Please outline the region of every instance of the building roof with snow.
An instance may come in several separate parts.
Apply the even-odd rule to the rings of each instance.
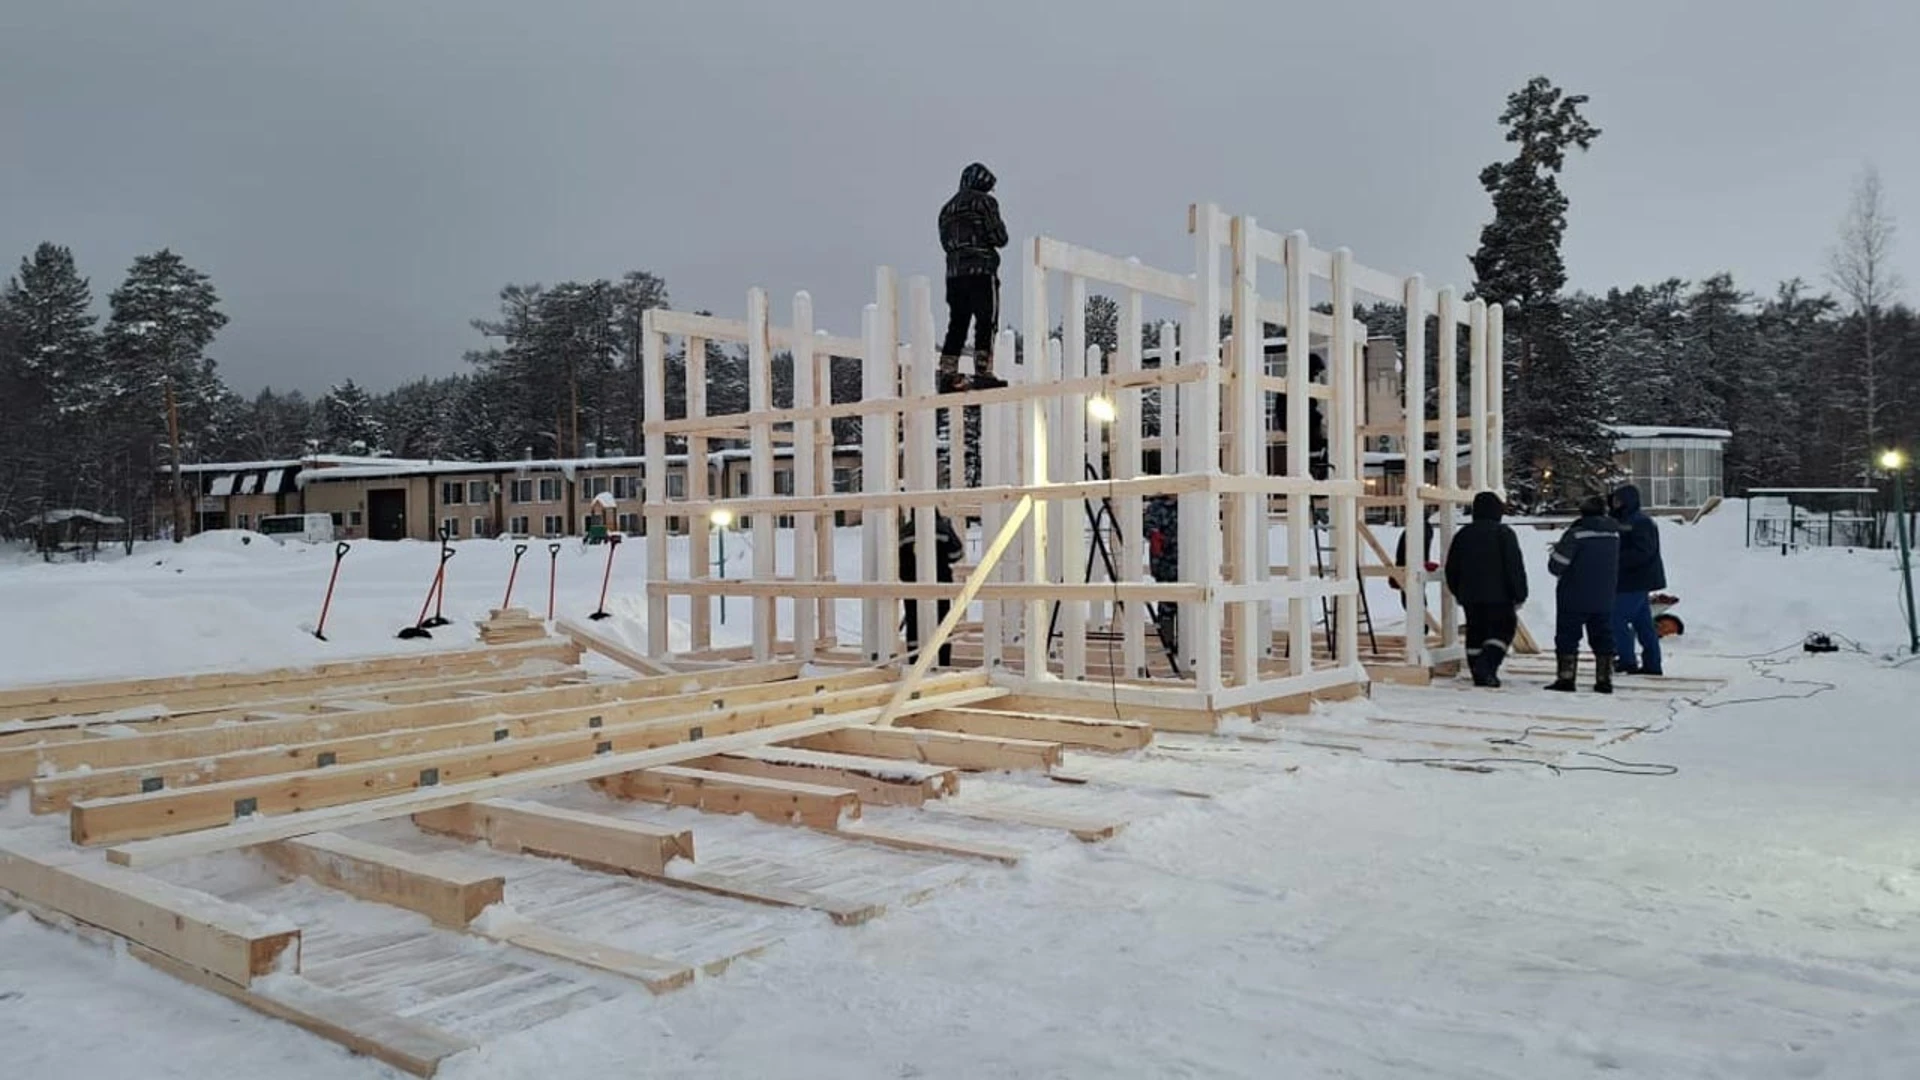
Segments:
[[[1618,439],[1657,439],[1680,438],[1730,440],[1733,432],[1725,429],[1660,425],[1616,425],[1607,425],[1607,429]]]

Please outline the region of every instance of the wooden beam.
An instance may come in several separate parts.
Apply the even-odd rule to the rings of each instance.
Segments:
[[[1111,838],[1126,826],[1124,822],[1078,814],[1040,810],[982,802],[944,801],[928,804],[928,809],[975,819],[1063,830],[1083,841],[1092,842]]]
[[[902,707],[918,688],[928,669],[955,628],[966,616],[966,611],[1034,507],[1032,497],[1023,497],[1013,508],[1004,524],[978,562],[946,616],[929,639],[922,641],[918,656],[875,722],[876,727],[892,727]],[[920,551],[932,550],[932,529],[924,532]]]
[[[332,833],[321,833],[264,846],[260,852],[290,877],[306,877],[323,886],[367,900],[423,914],[439,925],[464,928],[490,905],[503,901],[504,878],[460,865],[448,858],[410,853]]]
[[[463,747],[156,792],[74,802],[71,811],[71,834],[75,844],[90,846],[218,827],[250,815],[306,812],[404,791],[472,781],[708,739],[713,736],[755,731],[790,721],[881,705],[893,688],[883,685],[725,709],[706,709],[649,721],[585,728],[553,735],[501,740],[479,747]],[[959,689],[984,683],[984,673],[944,675],[941,687]]]
[[[646,675],[660,676],[680,674],[674,668],[595,634],[568,619],[560,619],[555,623],[561,633],[584,649],[594,652],[628,668]]]
[[[813,750],[907,760],[971,770],[1034,769],[1047,770],[1060,763],[1062,751],[1060,743],[1018,738],[1000,738],[910,727],[881,728],[851,727],[792,741],[792,745]]]
[[[863,804],[919,806],[929,799],[951,795],[959,789],[955,770],[911,762],[792,748],[757,748],[690,762],[691,766],[716,772],[806,783],[854,791]]]
[[[1013,865],[1020,861],[1023,852],[1015,848],[980,841],[962,840],[873,825],[862,821],[842,824],[833,834],[844,838],[905,850],[983,859]]]
[[[39,906],[112,933],[243,987],[255,976],[275,971],[286,957],[297,970],[299,931],[278,918],[271,918],[207,894],[84,857],[61,861],[0,847],[0,888]]]
[[[182,731],[0,750],[0,789],[25,782],[47,767],[59,771],[111,768],[218,756],[245,750],[289,746],[504,716],[538,716],[562,723],[561,710],[586,724],[599,715],[606,724],[670,714],[685,702],[707,697],[720,702],[763,700],[814,688],[870,685],[889,676],[853,673],[767,688],[799,670],[796,661],[763,666],[738,666],[734,669],[546,689],[287,720],[263,720]]]
[[[343,1046],[417,1076],[433,1077],[441,1061],[474,1048],[475,1044],[459,1036],[382,1011],[346,995],[336,993],[299,978],[277,980],[249,988],[231,982],[149,948],[135,944],[128,947],[130,955],[163,972],[223,996],[261,1013],[290,1023]]]
[[[907,726],[970,734],[1044,741],[1111,751],[1138,749],[1152,742],[1152,727],[1145,723],[1096,719],[1067,715],[1013,714],[970,708],[955,708],[929,711],[901,720]]]
[[[108,860],[123,866],[142,867],[259,844],[320,831],[337,830],[482,799],[514,795],[741,748],[785,742],[841,728],[870,723],[878,712],[878,707],[828,715],[751,731],[641,751],[596,756],[592,760],[489,779],[418,790],[343,806],[255,819],[196,834],[164,837],[119,845],[107,850]],[[998,688],[978,688],[926,694],[909,708],[934,709],[965,706],[1002,696]]]
[[[841,788],[676,766],[664,766],[621,774],[594,781],[597,788],[617,798],[691,807],[707,812],[751,815],[776,824],[800,824],[829,831],[838,827],[843,817],[856,818],[860,816],[860,799],[854,791]]]
[[[1047,695],[1044,687],[1036,687],[1033,693],[1016,693],[981,708],[985,711],[1017,714],[1065,716],[1105,720],[1114,720],[1116,709],[1111,700],[1082,699]],[[1217,729],[1217,719],[1211,711],[1203,708],[1170,708],[1123,702],[1117,709],[1126,721],[1149,724],[1155,730],[1190,733],[1211,733]]]
[[[660,994],[689,985],[695,976],[693,967],[669,960],[638,953],[545,928],[520,917],[504,916],[484,920],[471,929],[476,935],[587,967],[620,975],[642,983],[653,993]]]
[[[416,813],[412,820],[420,829],[486,843],[496,850],[563,859],[587,869],[628,874],[659,875],[674,858],[694,859],[694,840],[691,831],[663,829],[626,819],[509,799],[493,799]]]
[[[403,672],[451,673],[502,669],[534,659],[576,663],[579,647],[561,641],[413,654],[264,671],[161,677],[132,680],[52,684],[0,690],[0,720],[107,712],[128,707],[161,703],[174,708],[239,701],[260,696],[264,688],[287,692],[303,689],[323,690],[354,679],[369,683]]]

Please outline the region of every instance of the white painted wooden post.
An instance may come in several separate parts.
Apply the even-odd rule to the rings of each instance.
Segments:
[[[1054,475],[1059,482],[1073,483],[1084,479],[1084,456],[1087,422],[1084,394],[1069,394],[1054,398],[1059,418]],[[1085,278],[1070,274],[1056,369],[1063,380],[1077,380],[1087,375],[1085,332],[1087,289]],[[1057,581],[1064,583],[1083,582],[1086,535],[1083,503],[1078,500],[1054,500],[1050,505],[1054,513],[1054,546],[1059,563]],[[1060,602],[1063,676],[1072,681],[1086,678],[1087,605],[1079,599]]]
[[[772,409],[768,298],[765,290],[755,286],[748,294],[748,349],[749,411],[758,414]],[[764,499],[772,496],[774,473],[771,422],[755,421],[750,426],[750,451],[749,472],[753,497]],[[776,536],[773,512],[762,512],[751,515],[752,555],[752,576],[758,582],[772,581],[776,575]],[[752,624],[752,654],[757,663],[772,660],[777,621],[777,600],[771,596],[755,595],[751,600]]]
[[[1141,475],[1141,447],[1144,419],[1142,390],[1132,389],[1117,395],[1111,476],[1117,481],[1132,480]],[[1143,500],[1137,495],[1116,498],[1115,511],[1120,533],[1119,571],[1122,582],[1142,582],[1145,551],[1143,532]],[[1141,370],[1141,339],[1144,321],[1144,302],[1140,291],[1129,290],[1122,305],[1114,372],[1121,377]],[[1147,673],[1145,642],[1145,604],[1132,600],[1121,607],[1123,668],[1131,677],[1144,678]]]
[[[1220,210],[1214,203],[1197,207],[1195,222],[1197,275],[1195,303],[1189,308],[1182,352],[1182,363],[1203,366],[1204,376],[1188,386],[1181,396],[1181,467],[1185,472],[1217,476],[1220,427],[1220,370],[1218,313],[1221,309],[1222,281],[1212,239]],[[1222,546],[1218,495],[1211,488],[1179,496],[1179,566],[1181,582],[1212,587],[1219,583]],[[1222,689],[1221,654],[1221,604],[1210,596],[1205,602],[1180,604],[1180,648],[1188,660],[1199,691],[1210,695]]]
[[[1437,305],[1440,350],[1436,372],[1438,397],[1437,406],[1440,422],[1438,467],[1436,471],[1436,486],[1443,494],[1459,490],[1458,470],[1458,314],[1453,286],[1440,289]],[[1425,561],[1439,561],[1450,546],[1455,528],[1455,503],[1443,498],[1437,506],[1439,549],[1424,554]],[[1440,588],[1440,647],[1444,649],[1456,644],[1458,636],[1458,620],[1455,601],[1449,589]],[[1416,563],[1410,560],[1409,573],[1418,568],[1423,590],[1425,583],[1424,561]]]
[[[1353,316],[1352,254],[1344,246],[1333,253],[1332,270],[1333,321],[1328,380],[1334,391],[1330,420],[1330,475],[1336,482],[1359,483],[1355,431],[1357,422],[1356,377],[1358,347]],[[1342,493],[1329,498],[1334,557],[1333,582],[1358,581],[1358,522],[1356,496]],[[1358,601],[1357,597],[1341,597],[1336,601],[1335,640],[1330,643],[1340,664],[1351,667],[1358,665]]]
[[[907,369],[907,396],[931,399],[935,393],[936,361],[929,278],[916,275],[909,282],[910,328],[909,365]],[[905,441],[907,475],[906,489],[924,493],[934,491],[937,485],[934,423],[937,409],[917,407],[907,414]],[[934,583],[939,542],[933,505],[913,506],[915,575],[917,583]],[[939,623],[937,604],[931,600],[916,604],[917,641],[925,646]]]
[[[1490,482],[1504,499],[1507,493],[1505,458],[1504,389],[1505,379],[1504,348],[1504,305],[1496,303],[1490,306],[1487,318],[1488,358],[1488,437]]]
[[[861,492],[870,495],[882,492],[880,460],[891,450],[881,442],[881,415],[869,414],[862,418],[862,450]],[[866,355],[863,359],[862,398],[872,397],[880,378],[880,357],[885,352],[879,334],[878,304],[867,304],[862,311],[862,338]],[[887,659],[887,647],[881,631],[882,600],[869,598],[861,601],[862,612],[861,651],[869,663],[879,663]],[[880,536],[879,514],[869,508],[861,513],[862,581],[869,584],[884,581],[880,574],[879,551]]]
[[[835,491],[834,483],[836,454],[831,419],[812,421],[815,430],[814,469],[815,494]],[[835,514],[830,511],[814,515],[815,572],[838,581],[835,538]],[[832,356],[822,351],[817,353],[813,371],[813,401],[819,406],[832,401]],[[817,624],[820,636],[839,647],[838,599],[824,596],[817,600]]]
[[[1030,384],[1042,384],[1052,380],[1055,370],[1049,363],[1050,358],[1046,272],[1039,260],[1038,239],[1030,243],[1024,269],[1026,334],[1024,347]],[[1022,402],[1024,437],[1021,484],[1031,489],[1050,484],[1047,405],[1037,395],[1031,394]],[[1049,609],[1046,601],[1036,596],[1026,602],[1024,620],[1024,676],[1028,681],[1048,680],[1048,642]],[[1025,526],[1027,538],[1025,554],[1028,585],[1038,585],[1048,581],[1048,516],[1041,505],[1031,514]]]
[[[1470,440],[1469,463],[1471,488],[1476,493],[1489,489],[1487,407],[1487,306],[1484,299],[1474,299],[1470,305],[1470,344],[1469,353],[1470,375]]]
[[[1233,351],[1234,379],[1231,396],[1234,442],[1229,474],[1244,477],[1263,476],[1264,412],[1260,378],[1264,373],[1264,323],[1259,314],[1254,239],[1257,222],[1252,216],[1240,215],[1231,220]],[[1250,492],[1231,496],[1236,512],[1232,515],[1233,535],[1228,553],[1237,585],[1252,586],[1261,579],[1257,568],[1267,563],[1269,556],[1259,537],[1267,531],[1267,496]],[[1229,608],[1234,646],[1232,682],[1243,687],[1259,681],[1259,661],[1268,649],[1261,640],[1259,610],[1267,605],[1266,600],[1233,603]]]
[[[990,404],[981,409],[981,482],[983,487],[1002,487],[1014,484],[1015,449],[1010,445],[1015,429],[1009,404]],[[983,661],[988,670],[994,670],[1003,667],[1014,613],[1004,601],[989,600],[982,602]],[[997,374],[1013,383],[1014,371],[1015,334],[1010,330],[1000,330],[996,339]],[[981,511],[981,533],[983,542],[998,534],[1006,519],[1008,503],[995,500],[983,504]],[[1016,576],[1007,569],[1016,552],[1009,551],[993,569],[990,580],[1008,582]]]
[[[1423,503],[1420,489],[1424,474],[1426,419],[1425,335],[1426,291],[1422,275],[1414,275],[1406,280],[1406,322],[1404,348],[1404,400],[1405,434],[1404,477],[1406,569],[1402,594],[1406,602],[1405,662],[1411,666],[1426,667],[1426,609],[1424,589],[1412,572],[1424,566],[1425,554]]]
[[[815,404],[816,374],[814,351],[813,316],[810,295],[803,290],[794,297],[792,331],[793,408],[797,411],[811,409]],[[816,423],[810,419],[793,422],[793,494],[803,502],[817,497]],[[797,583],[813,583],[816,579],[815,512],[796,513],[792,532],[793,552],[793,576]],[[818,606],[814,598],[796,597],[792,603],[795,656],[808,663],[815,658]]]
[[[666,388],[663,335],[654,329],[654,312],[650,309],[642,313],[644,407],[646,464],[643,478],[647,519],[647,575],[649,586],[668,580],[667,475],[666,435],[650,428],[664,422]],[[650,587],[647,594],[647,646],[650,656],[661,657],[668,653],[668,596]]]
[[[712,578],[714,571],[709,529],[709,510],[706,505],[710,500],[708,437],[700,433],[688,433],[684,486],[688,502],[698,509],[688,516],[688,579],[701,580]],[[704,419],[708,414],[705,339],[687,337],[685,341],[685,362],[687,402],[686,416],[691,419]],[[714,597],[702,595],[689,597],[691,646],[695,651],[712,648],[711,622]]]
[[[1085,463],[1091,463],[1096,467],[1097,475],[1110,475],[1110,462],[1102,463],[1107,457],[1105,440],[1108,433],[1108,424],[1093,418],[1089,407],[1083,407],[1080,412],[1084,441],[1082,453],[1083,466],[1078,476],[1087,477]],[[1104,543],[1104,500],[1097,497],[1083,500],[1083,506],[1094,510],[1093,521],[1086,527],[1089,544]],[[1090,600],[1087,605],[1087,625],[1114,629],[1108,600]],[[1086,348],[1083,371],[1090,377],[1100,377],[1105,373],[1107,360],[1101,346],[1089,343]],[[1082,567],[1091,567],[1090,578],[1098,574],[1098,580],[1111,582],[1112,578],[1107,573],[1105,559],[1085,555],[1097,555],[1099,548],[1088,548],[1083,554]],[[1083,404],[1091,402],[1093,395],[1081,395]],[[1087,514],[1083,508],[1079,521],[1087,521]],[[1110,544],[1106,550],[1111,553]]]
[[[1287,455],[1289,476],[1298,479],[1308,478],[1311,460],[1309,379],[1311,343],[1309,241],[1306,232],[1297,230],[1286,236],[1287,395],[1288,421]],[[1305,493],[1295,492],[1287,495],[1288,559],[1289,578],[1299,588],[1308,580],[1310,553],[1305,549],[1313,542],[1311,500]],[[1297,677],[1312,670],[1312,618],[1308,599],[1297,593],[1288,600],[1289,672]]]

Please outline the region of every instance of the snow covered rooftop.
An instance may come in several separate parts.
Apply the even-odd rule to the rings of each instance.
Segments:
[[[1732,438],[1732,432],[1726,429],[1654,425],[1608,425],[1608,429],[1617,437],[1625,439],[1690,438],[1727,440]]]
[[[331,468],[300,473],[298,483],[303,487],[311,483],[392,477],[486,473],[519,473],[558,472],[570,476],[579,471],[643,468],[646,460],[643,454],[562,459],[529,459],[483,462],[442,461],[425,462],[383,461],[376,465]],[[710,451],[709,463],[744,460],[751,456],[747,448]],[[789,444],[773,448],[774,458],[791,458],[794,450]],[[666,454],[668,464],[684,464],[688,456],[683,453]],[[859,453],[859,446],[837,446],[832,449],[834,454]]]

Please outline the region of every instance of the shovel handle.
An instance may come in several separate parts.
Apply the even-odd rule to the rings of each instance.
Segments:
[[[525,554],[528,549],[527,545],[523,543],[519,543],[514,546],[513,550],[514,558],[517,560]]]
[[[558,542],[550,542],[548,545],[550,556],[557,557],[562,548],[562,544]]]
[[[348,542],[341,541],[336,543],[336,548],[335,552],[337,560],[343,558],[345,554],[349,551],[351,546]]]

